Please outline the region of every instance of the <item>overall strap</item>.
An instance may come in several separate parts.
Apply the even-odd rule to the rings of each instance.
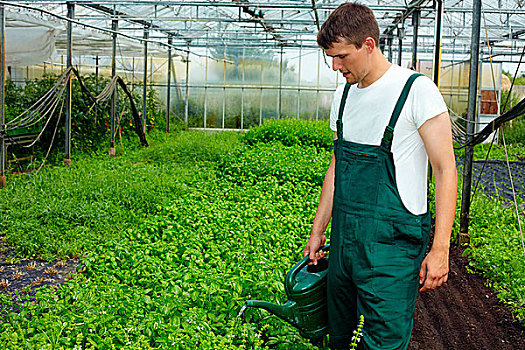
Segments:
[[[342,142],[343,138],[343,124],[342,119],[346,101],[349,90],[351,86],[351,84],[346,83],[344,89],[342,97],[339,108],[338,118],[336,124],[336,128],[337,132],[338,142]]]
[[[384,132],[383,137],[381,142],[381,146],[386,148],[390,152],[393,136],[394,128],[405,103],[409,93],[414,80],[418,77],[423,75],[419,73],[415,73],[410,76],[405,85],[396,104],[391,117],[389,123]]]

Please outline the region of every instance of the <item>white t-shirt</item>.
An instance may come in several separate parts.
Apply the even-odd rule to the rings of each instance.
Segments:
[[[407,99],[395,127],[392,148],[397,186],[403,203],[410,212],[416,215],[425,213],[427,209],[427,180],[428,158],[424,144],[418,132],[418,128],[422,126],[426,121],[442,113],[447,111],[447,107],[436,85],[427,76],[421,76],[414,81]],[[352,142],[371,145],[380,145],[383,134],[392,114],[395,105],[406,82],[413,71],[392,64],[385,74],[370,86],[358,89],[357,84],[352,85],[349,91],[343,115],[343,139]],[[330,125],[332,130],[336,131],[336,122],[344,88],[343,84],[335,91],[330,116]]]

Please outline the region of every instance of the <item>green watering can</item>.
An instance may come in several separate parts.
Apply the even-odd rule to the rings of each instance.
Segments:
[[[288,300],[285,304],[279,305],[264,301],[254,300],[249,300],[245,302],[245,306],[265,309],[297,328],[302,336],[316,341],[328,333],[326,292],[327,286],[328,258],[326,257],[318,260],[317,265],[308,265],[309,259],[307,255],[295,265],[287,274],[285,280],[285,289],[287,294]],[[320,249],[328,252],[330,246],[326,245]]]

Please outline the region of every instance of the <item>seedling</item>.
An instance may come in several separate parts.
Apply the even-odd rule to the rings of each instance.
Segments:
[[[17,271],[13,273],[11,277],[14,280],[18,280],[24,275],[19,271]]]
[[[6,279],[4,279],[0,281],[0,287],[3,288],[5,289],[3,290],[8,290],[6,289],[10,286],[10,282]]]
[[[42,284],[44,281],[45,280],[41,277],[38,278],[34,281],[32,283],[33,286],[37,286]]]
[[[44,274],[49,275],[53,275],[57,274],[58,271],[55,268],[51,267],[49,268],[47,268],[44,272]]]
[[[32,262],[25,266],[26,271],[30,271],[35,269],[36,267],[36,263],[34,262]]]
[[[55,263],[54,268],[61,268],[67,266],[67,263],[64,261],[57,261],[59,262]]]

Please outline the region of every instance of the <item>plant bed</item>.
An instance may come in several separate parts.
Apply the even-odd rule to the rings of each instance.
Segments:
[[[486,280],[480,276],[467,272],[468,258],[462,254],[464,249],[456,245],[452,245],[450,251],[450,269],[448,281],[441,287],[433,291],[419,294],[414,317],[414,328],[409,350],[448,350],[495,349],[506,350],[525,349],[525,328],[499,300],[492,288],[486,286]]]
[[[43,287],[57,287],[76,276],[78,264],[78,260],[57,260],[49,262],[39,259],[25,258],[21,258],[2,240],[0,240],[0,320],[10,312],[19,312],[22,304],[34,302],[37,289]]]

